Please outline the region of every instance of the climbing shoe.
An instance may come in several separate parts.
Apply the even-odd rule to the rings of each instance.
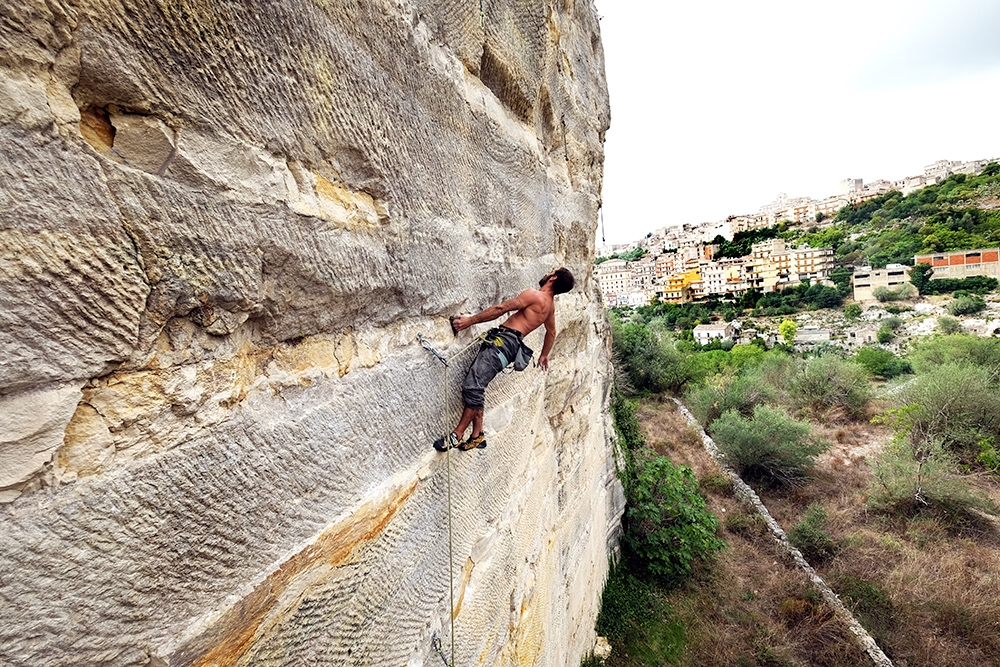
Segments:
[[[437,439],[433,444],[434,448],[440,452],[444,452],[453,447],[460,446],[460,438],[453,432],[448,434],[447,439],[443,436]]]
[[[458,445],[458,448],[463,451],[466,451],[479,448],[486,448],[487,445],[484,433],[474,437],[471,436],[465,441]]]

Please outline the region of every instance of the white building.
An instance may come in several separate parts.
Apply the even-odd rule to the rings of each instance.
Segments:
[[[722,340],[733,340],[737,332],[733,322],[723,322],[719,323],[703,324],[695,326],[693,332],[694,338],[699,344],[704,345],[715,339]]]
[[[611,307],[618,305],[618,297],[632,291],[632,275],[627,261],[619,259],[613,259],[601,263],[596,269],[597,280],[606,306]]]

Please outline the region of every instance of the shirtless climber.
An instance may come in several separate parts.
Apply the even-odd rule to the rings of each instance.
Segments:
[[[445,451],[450,447],[468,450],[487,446],[483,430],[484,391],[489,383],[506,365],[514,360],[523,338],[541,325],[545,327],[544,343],[538,360],[538,367],[548,370],[548,356],[556,336],[554,295],[568,292],[574,285],[574,277],[568,269],[560,268],[542,277],[539,282],[540,290],[526,289],[516,297],[469,317],[458,316],[452,319],[452,325],[456,333],[475,324],[491,321],[510,311],[516,311],[499,327],[489,331],[462,385],[462,394],[464,409],[459,423],[449,435],[438,439],[433,446],[440,451]],[[473,431],[467,440],[462,441],[462,436],[471,423]]]

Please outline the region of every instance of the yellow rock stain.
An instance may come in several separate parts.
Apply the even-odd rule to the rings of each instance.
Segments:
[[[351,190],[339,183],[330,181],[318,173],[314,173],[316,194],[322,210],[329,219],[342,226],[352,228],[364,227],[371,228],[378,228],[382,220],[387,217],[387,212],[383,204],[379,202],[366,192]]]

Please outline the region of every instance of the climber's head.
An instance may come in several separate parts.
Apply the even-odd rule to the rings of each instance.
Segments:
[[[565,293],[571,290],[575,284],[575,280],[571,272],[567,268],[563,267],[551,272],[542,277],[539,282],[539,286],[543,287],[551,280],[552,289],[554,294],[560,294]]]

